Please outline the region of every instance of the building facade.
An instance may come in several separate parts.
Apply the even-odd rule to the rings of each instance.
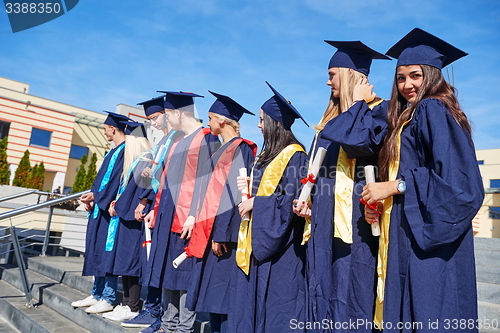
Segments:
[[[477,158],[482,177],[485,190],[485,198],[482,206],[475,220],[475,237],[487,237],[500,238],[500,149],[486,149],[476,151]]]

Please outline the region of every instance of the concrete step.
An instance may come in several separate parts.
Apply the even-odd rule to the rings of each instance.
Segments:
[[[41,333],[61,333],[65,332],[80,333],[88,333],[89,331],[81,327],[47,306],[42,304],[34,308],[29,308],[25,306],[27,301],[23,293],[11,285],[4,281],[0,280],[0,312],[5,320],[11,325],[17,328],[20,332]],[[9,332],[18,332],[16,329]]]
[[[85,258],[77,257],[43,257],[39,256],[37,257],[31,257],[27,259],[27,268],[65,285],[69,286],[90,296],[93,286],[93,276],[82,276],[83,262]]]
[[[87,297],[88,295],[65,285],[61,284],[54,280],[28,269],[27,272],[28,279],[32,287],[32,294],[34,298],[38,299],[40,303],[56,311],[73,322],[91,332],[121,333],[140,332],[140,328],[127,329],[122,327],[119,323],[114,322],[102,317],[102,315],[85,313],[85,308],[75,308],[71,306],[71,302]],[[21,280],[18,267],[3,270],[2,276],[2,280],[10,284],[15,288],[22,289]],[[67,329],[65,332],[74,332]]]
[[[93,285],[93,278],[91,277],[81,275],[83,267],[84,258],[80,257],[31,257],[27,259],[27,267],[31,270],[48,277],[63,284],[67,285],[86,294],[85,297],[90,295]],[[209,315],[206,313],[198,313],[195,325],[195,332],[199,333],[210,332],[209,321]],[[117,295],[117,305],[122,298],[121,287],[119,284]],[[141,298],[145,300],[146,296],[147,288],[142,288]]]
[[[11,325],[7,321],[0,317],[0,333],[21,333]]]

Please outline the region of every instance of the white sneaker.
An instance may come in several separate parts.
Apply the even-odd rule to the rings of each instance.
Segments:
[[[132,312],[128,306],[122,306],[120,310],[115,313],[107,313],[103,315],[103,317],[107,314],[106,318],[114,321],[118,321],[119,322],[128,320],[133,318],[138,315],[138,312]]]
[[[86,309],[85,312],[90,313],[97,313],[108,312],[112,310],[113,310],[113,306],[103,299],[101,299],[95,304]]]
[[[97,303],[98,301],[93,297],[95,296],[91,295],[86,298],[82,300],[75,301],[71,303],[71,306],[76,307],[82,307],[91,306]]]
[[[117,305],[113,310],[114,311],[104,313],[103,316],[105,318],[111,319],[108,317],[112,316],[115,316],[120,314],[124,312],[125,312],[125,307],[121,305]]]

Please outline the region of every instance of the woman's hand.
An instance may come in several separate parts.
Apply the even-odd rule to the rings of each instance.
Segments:
[[[186,220],[183,226],[182,231],[180,237],[182,239],[190,239],[195,225],[195,217],[190,215]]]
[[[250,178],[248,177],[244,177],[238,176],[237,179],[237,187],[240,192],[243,192],[244,190],[248,191]]]
[[[240,215],[243,218],[244,215],[249,212],[253,210],[254,197],[253,197],[249,199],[241,202],[238,206]]]
[[[140,222],[144,220],[144,216],[146,215],[144,212],[147,203],[147,199],[142,199],[139,203],[134,211],[134,216],[136,220]]]
[[[222,256],[224,252],[228,252],[227,247],[225,243],[220,243],[213,241],[212,242],[212,249],[213,253],[217,256]]]
[[[154,210],[152,210],[144,217],[144,221],[145,223],[147,228],[154,228],[155,224],[155,221]]]
[[[370,224],[372,224],[379,221],[379,218],[381,214],[383,206],[379,201],[377,210],[374,210],[370,208],[367,206],[365,206],[365,220]]]
[[[292,208],[294,213],[300,217],[309,218],[311,217],[311,210],[308,204],[309,203],[304,202],[298,203],[298,200],[295,200],[294,199]]]
[[[108,209],[108,211],[111,217],[117,216],[117,214],[114,207],[115,205],[115,201],[112,201]]]
[[[399,194],[399,192],[396,187],[399,180],[383,182],[375,182],[368,184],[363,188],[362,197],[369,205],[387,198],[394,195]]]
[[[353,92],[353,101],[358,101],[365,100],[367,103],[371,101],[376,98],[376,94],[373,91],[374,86],[369,83],[367,77],[363,76],[359,81],[354,87]]]
[[[151,177],[153,173],[152,168],[148,167],[146,167],[146,169],[145,167],[141,173],[141,176],[144,177]]]

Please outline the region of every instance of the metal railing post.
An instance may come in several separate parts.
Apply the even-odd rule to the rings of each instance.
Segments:
[[[25,294],[25,296],[28,301],[27,307],[33,307],[31,291],[29,287],[29,283],[26,272],[26,267],[23,258],[19,242],[16,231],[14,226],[10,227],[12,241],[16,258],[17,263],[19,268]]]
[[[50,233],[51,222],[53,214],[54,208],[53,206],[50,206],[49,210],[48,219],[47,221],[45,235],[43,243],[42,252],[41,256],[46,256],[46,253],[49,241]]]

